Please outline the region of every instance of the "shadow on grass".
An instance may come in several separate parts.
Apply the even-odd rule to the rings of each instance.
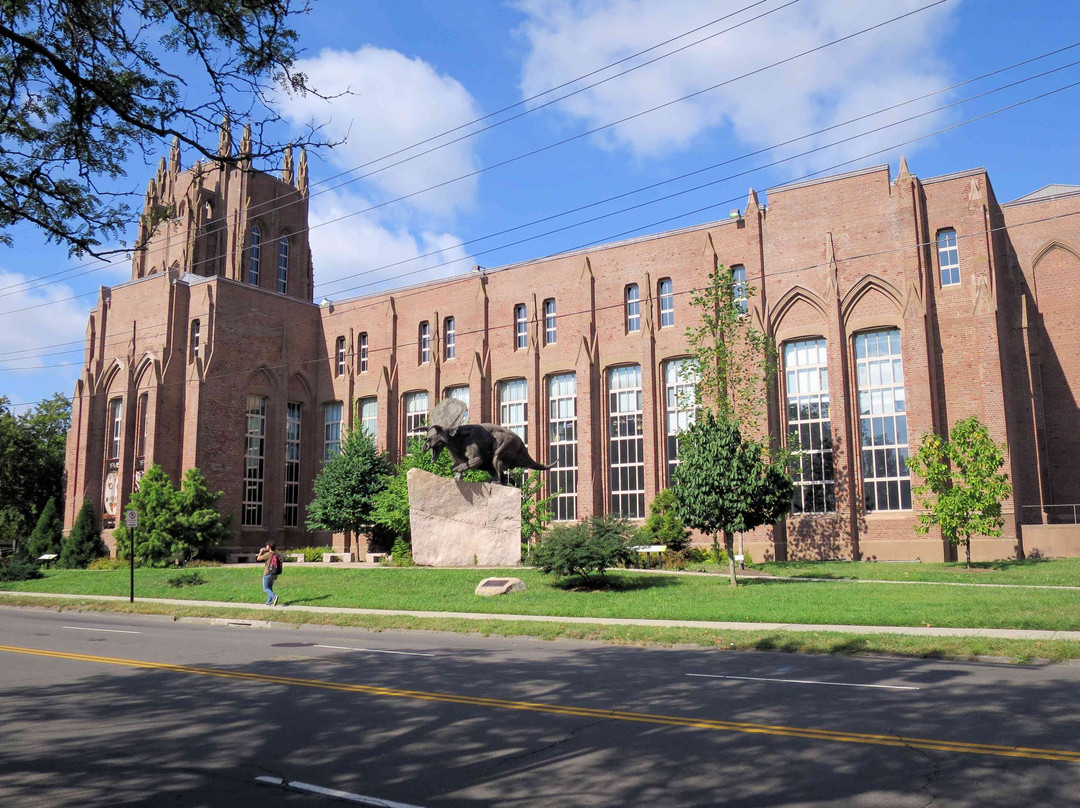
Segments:
[[[556,580],[551,584],[553,588],[571,592],[598,591],[623,592],[644,590],[675,586],[681,583],[675,576],[633,575],[625,573],[621,575],[604,577],[596,576],[575,576]]]
[[[331,596],[329,595],[319,595],[321,596],[297,597],[291,598],[287,600],[283,600],[279,601],[280,605],[290,605],[311,604],[320,601],[330,600]]]

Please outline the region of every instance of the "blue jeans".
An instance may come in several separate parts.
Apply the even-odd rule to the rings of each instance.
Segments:
[[[263,588],[266,593],[267,597],[266,605],[270,605],[272,602],[275,595],[273,591],[273,586],[275,581],[278,576],[273,574],[265,574],[262,579]]]

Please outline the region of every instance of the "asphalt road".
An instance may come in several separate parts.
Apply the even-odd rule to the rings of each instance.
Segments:
[[[175,623],[165,619],[0,608],[0,806],[315,806],[345,804],[425,806],[873,806],[1080,806],[1080,667],[842,658],[679,648],[663,649],[427,633]]]

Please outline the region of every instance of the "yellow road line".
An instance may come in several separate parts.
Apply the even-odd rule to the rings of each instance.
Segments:
[[[956,753],[1080,763],[1080,751],[1029,747],[995,745],[901,736],[872,734],[706,719],[647,713],[568,706],[362,685],[239,671],[70,653],[1,645],[0,651],[74,661],[118,665],[126,667],[313,688],[385,697],[413,699],[464,705],[528,711],[549,714],[685,727],[699,729],[800,738],[816,740],[943,751]]]

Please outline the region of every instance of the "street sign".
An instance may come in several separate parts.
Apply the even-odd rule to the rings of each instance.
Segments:
[[[133,508],[126,511],[125,522],[126,526],[130,528],[136,528],[138,525],[139,512]]]

